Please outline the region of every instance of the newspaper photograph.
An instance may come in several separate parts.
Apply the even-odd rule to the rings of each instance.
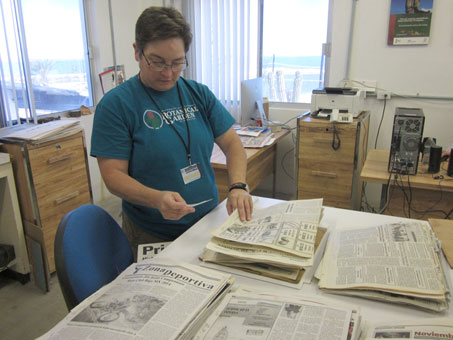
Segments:
[[[366,326],[362,333],[361,339],[411,339],[425,339],[436,340],[453,339],[453,318],[443,317],[442,318],[424,319],[416,319],[404,321],[369,324]]]
[[[270,209],[264,209],[256,211],[252,220],[250,221],[241,222],[237,211],[233,212],[224,224],[211,233],[215,237],[231,241],[259,246],[263,246],[292,254],[298,256],[312,258],[314,251],[314,246],[322,208],[322,200],[308,200],[309,202],[302,200],[285,202],[274,206]],[[311,220],[306,222],[304,218]]]
[[[56,326],[40,339],[113,339],[183,339],[189,336],[193,330],[191,326],[196,325],[207,317],[206,313],[216,300],[221,298],[231,287],[233,280],[228,275],[194,265],[178,263],[168,260],[146,261],[132,264],[116,279],[85,300],[77,306]]]
[[[229,293],[214,312],[206,321],[194,338],[196,340],[239,339],[243,340],[250,339],[258,340],[273,339],[327,339],[331,340],[352,339],[353,330],[349,327],[355,327],[359,325],[352,325],[353,313],[352,309],[317,304],[309,301],[305,301],[294,296],[290,297],[272,295],[256,294],[250,291],[244,292],[238,291]]]
[[[440,259],[440,249],[432,231],[424,222],[415,221],[390,224],[367,228],[335,230],[330,237],[327,246],[320,275],[319,287],[324,289],[337,290],[338,294],[342,294],[341,290],[348,290],[348,294],[360,294],[360,290],[365,290],[362,294],[377,297],[383,292],[388,294],[384,297],[391,301],[394,293],[398,299],[398,294],[406,296],[404,303],[412,304],[416,298],[433,300],[439,303],[434,309],[444,310],[447,306],[448,290]],[[376,290],[376,294],[371,291]]]

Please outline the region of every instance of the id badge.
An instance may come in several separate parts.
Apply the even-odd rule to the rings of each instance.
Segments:
[[[180,170],[182,175],[183,180],[185,184],[188,184],[192,182],[201,178],[201,173],[199,167],[199,163],[195,163],[195,164],[190,165],[187,167],[183,168]]]

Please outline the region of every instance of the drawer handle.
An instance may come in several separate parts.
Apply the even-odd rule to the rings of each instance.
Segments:
[[[337,174],[336,173],[332,173],[319,171],[312,171],[312,175],[321,177],[336,178],[337,176]]]
[[[63,154],[53,157],[49,158],[48,160],[48,164],[51,164],[59,162],[71,158],[74,153],[75,152],[70,152],[68,153]]]
[[[315,137],[313,138],[312,138],[314,142],[325,143],[331,143],[332,141],[332,137],[326,138],[319,138]]]
[[[67,201],[77,197],[79,195],[79,191],[78,190],[63,196],[56,199],[55,202],[57,205],[61,204]]]

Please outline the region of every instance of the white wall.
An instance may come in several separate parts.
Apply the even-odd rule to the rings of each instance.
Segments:
[[[164,2],[160,0],[135,0],[133,1],[111,0],[114,42],[116,55],[116,64],[125,66],[126,79],[136,75],[139,69],[134,57],[134,51],[132,45],[135,40],[135,23],[142,11],[149,6],[161,6]],[[87,0],[88,24],[91,40],[91,56],[93,60],[94,90],[96,103],[101,99],[102,93],[98,74],[104,71],[106,67],[113,66],[114,62],[110,24],[108,0]],[[102,200],[111,195],[102,182],[96,159],[90,156],[88,158],[94,203]],[[81,122],[85,129],[86,142],[88,155],[90,151],[91,143],[90,143],[93,119],[93,115],[81,117]]]

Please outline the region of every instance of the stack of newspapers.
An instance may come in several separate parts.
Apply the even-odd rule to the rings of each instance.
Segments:
[[[287,296],[268,291],[260,291],[254,288],[239,286],[227,295],[206,321],[194,338],[194,340],[247,339],[279,339],[340,340],[357,340],[360,332],[361,318],[359,309],[355,307],[342,305],[319,296],[305,296],[293,294]]]
[[[436,312],[441,312],[447,310],[450,297],[447,280],[442,263],[440,245],[428,224],[421,221],[411,221],[364,228],[336,230],[332,232],[329,238],[323,259],[316,275],[319,279],[319,287],[327,292],[345,295],[350,295],[389,302],[409,305]]]
[[[191,339],[231,288],[233,281],[230,275],[193,265],[162,259],[158,260],[149,260],[131,265],[113,281],[83,301],[71,311],[64,319],[48,332],[42,336],[39,340],[68,339],[111,339],[132,340]]]
[[[61,120],[57,120],[41,124],[23,124],[4,130],[7,132],[0,137],[11,139],[28,141],[33,144],[38,144],[54,140],[73,135],[84,130],[78,119],[63,119]]]
[[[322,240],[326,230],[319,227],[322,211],[322,199],[290,201],[278,204],[266,209],[256,209],[251,221],[241,222],[236,211],[218,228],[212,232],[213,236],[206,246],[200,257],[201,261],[215,264],[252,274],[293,283],[299,283],[306,269],[313,267],[315,250]]]

